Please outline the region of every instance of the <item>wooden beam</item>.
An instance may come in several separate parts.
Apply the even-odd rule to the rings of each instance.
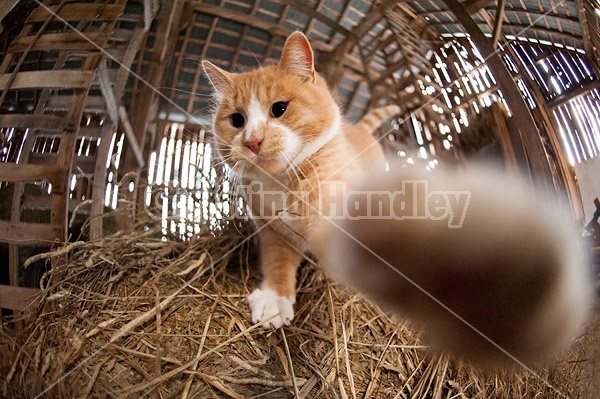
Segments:
[[[192,0],[190,4],[192,9],[204,14],[210,15],[224,19],[238,22],[245,25],[249,25],[261,30],[263,30],[274,36],[279,36],[285,38],[289,36],[294,30],[289,29],[275,23],[271,23],[244,13],[236,11],[223,7],[209,4],[196,0]],[[313,48],[320,51],[329,52],[333,50],[332,46],[326,43],[319,41],[311,42]]]
[[[52,19],[52,15],[49,15],[38,29],[37,33],[33,37],[34,42],[32,42],[21,54],[16,64],[12,69],[12,71],[0,89],[2,92],[0,95],[0,104],[2,104],[8,92],[8,88],[12,87],[14,81],[17,75],[17,72],[20,71],[22,65],[30,51],[30,49],[34,43],[42,34]],[[4,73],[8,71],[14,54],[8,53],[0,68],[0,72]],[[60,12],[66,1],[64,0],[56,6],[56,10]],[[25,27],[23,32],[31,31],[33,28],[30,26],[26,28]]]
[[[39,7],[33,10],[25,22],[28,23],[41,22],[46,20],[52,13],[56,13],[59,17],[67,21],[72,21],[91,20],[95,21],[100,20],[114,20],[122,13],[123,5],[119,4],[89,3],[74,3],[65,5],[60,9],[56,6],[52,6],[48,7],[49,11],[44,7]]]
[[[486,6],[492,2],[494,1],[492,0],[465,0],[461,5],[464,9],[464,10],[470,14],[474,14],[475,13]]]
[[[551,42],[556,42],[571,46],[572,45],[576,48],[582,48],[583,42],[581,37],[569,33],[537,26],[531,26],[527,28],[528,34],[524,35],[529,38],[533,37],[538,40],[542,40]],[[523,31],[523,26],[521,25],[503,23],[504,28],[509,29],[514,36],[516,36]],[[544,37],[541,35],[548,35],[551,37]],[[571,45],[566,41],[572,41]]]
[[[53,188],[52,194],[51,219],[51,223],[63,226],[62,237],[66,238],[68,235],[68,217],[69,185],[77,136],[79,128],[78,123],[75,130],[64,130],[59,146],[56,166],[64,171],[59,180]],[[90,78],[90,85],[82,89],[75,92],[72,96],[72,103],[64,118],[80,122],[91,83]],[[98,52],[91,52],[87,56],[81,67],[81,72],[89,73],[91,78],[103,56]]]
[[[555,108],[568,102],[578,97],[585,95],[596,88],[600,87],[600,81],[596,80],[592,80],[577,88],[568,91],[550,100],[547,105],[551,109]]]
[[[409,27],[416,33],[418,33],[418,37],[425,40],[437,42],[442,43],[439,39],[440,33],[434,28],[429,24],[428,20],[424,17],[422,13],[417,13],[410,5],[405,2],[396,2],[395,6],[400,10],[411,18],[412,18],[409,23]]]
[[[337,22],[330,19],[317,9],[318,10],[313,9],[306,1],[294,0],[279,0],[280,3],[289,5],[312,18],[313,18],[319,21],[333,29],[335,31],[345,36],[349,35],[351,31],[349,31],[337,23]]]
[[[345,64],[349,54],[360,38],[361,38],[376,24],[384,17],[386,11],[395,5],[396,0],[384,0],[376,7],[375,7],[355,26],[335,48],[331,49],[324,54],[319,61],[317,67],[331,86],[336,86],[342,77]],[[366,61],[363,67],[367,68]]]
[[[0,4],[0,23],[5,18],[12,9],[16,6],[19,1],[20,0],[3,0]]]
[[[97,50],[97,45],[105,43],[108,38],[108,32],[92,32],[86,33],[87,40],[79,34],[74,32],[58,33],[50,33],[41,35],[36,41],[36,36],[21,36],[14,40],[9,47],[8,52],[12,53],[25,51],[29,47],[29,51],[44,50],[52,49],[52,51],[92,51]]]
[[[73,100],[71,95],[58,94],[54,92],[49,98],[46,104],[46,109],[54,111],[68,111],[71,105]],[[84,110],[88,112],[97,113],[106,113],[106,108],[104,100],[102,96],[95,96],[91,97],[89,96],[85,101]]]
[[[505,6],[506,0],[499,0],[497,6],[493,29],[492,38],[492,47],[497,50],[497,46],[502,30],[502,26],[503,20],[505,13]]]
[[[545,126],[547,135],[556,157],[557,165],[557,170],[561,177],[576,220],[580,220],[584,218],[584,208],[578,184],[573,167],[569,163],[563,145],[559,136],[559,128],[555,117],[550,114],[551,109],[548,104],[538,85],[527,73],[523,73],[521,77],[533,96],[534,99],[538,106],[533,112],[542,122]],[[519,70],[525,71],[526,69],[520,59],[516,54],[512,46],[506,46],[512,59],[516,64]]]
[[[494,129],[502,150],[506,168],[506,170],[514,176],[519,176],[519,166],[511,138],[509,129],[506,122],[506,118],[505,114],[500,107],[500,103],[493,103],[490,109],[496,128]]]
[[[529,161],[520,165],[523,171],[528,171],[534,184],[549,193],[554,191],[553,186],[552,174],[546,153],[534,119],[520,91],[499,55],[495,51],[491,43],[465,9],[457,0],[443,0],[462,24],[481,54],[503,93],[520,133],[520,140],[526,149]],[[521,143],[513,142],[513,147],[518,147]]]
[[[0,127],[27,128],[32,128],[46,130],[55,130],[72,129],[75,127],[73,123],[65,118],[54,115],[17,114],[5,114],[0,116]]]
[[[116,127],[110,123],[106,123],[102,128],[101,139],[102,139],[96,155],[96,161],[94,171],[92,194],[92,199],[90,225],[90,240],[101,238],[103,234],[103,220],[102,216],[104,208],[104,200],[106,184],[106,178],[108,171],[106,165],[110,150],[111,139]]]
[[[54,166],[44,165],[18,164],[12,163],[0,163],[0,181],[14,182],[25,181],[41,181],[45,180],[49,181],[54,185],[58,178],[64,172]]]
[[[544,14],[543,12],[535,11],[531,9],[523,8],[515,8],[515,3],[511,3],[511,8],[505,8],[505,14],[513,13],[524,20],[527,16],[534,20],[542,17],[554,19],[566,23],[579,23],[580,19],[576,17],[566,16],[567,15]],[[452,15],[449,11],[443,10],[432,10],[419,13],[420,16],[429,18],[433,17],[436,18],[443,17],[447,20]],[[493,7],[486,10],[489,11],[494,11]],[[490,3],[494,0],[490,0],[489,3]]]
[[[535,20],[544,18],[547,19],[552,19],[566,24],[573,23],[579,23],[580,21],[579,17],[573,16],[550,14],[545,13],[542,11],[524,8],[516,8],[515,4],[511,4],[511,8],[505,8],[505,14],[515,14],[516,17],[522,20],[528,17],[531,20]]]
[[[396,35],[392,34],[390,34],[386,39],[380,42],[375,46],[367,51],[366,48],[363,52],[364,57],[367,58],[371,57],[376,52],[381,50],[397,40],[397,39]]]
[[[103,59],[100,63],[96,71],[99,84],[100,88],[102,94],[106,105],[107,113],[113,124],[118,125],[119,117],[119,111],[117,101],[115,97],[114,93],[110,79],[108,75],[108,71],[106,59]]]
[[[144,8],[143,12],[144,18],[144,30],[147,31],[151,28],[152,21],[155,15],[155,11],[153,5],[153,1],[151,0],[144,0]]]
[[[120,101],[121,98],[128,79],[130,75],[130,69],[141,45],[147,37],[147,32],[143,29],[139,28],[135,30],[127,48],[122,56],[121,55],[118,59],[122,60],[121,64],[116,76],[114,91],[116,99]]]
[[[15,222],[0,220],[0,242],[15,243],[26,245],[43,244],[51,244],[57,240],[63,240],[63,226],[58,224],[27,223],[25,222]]]
[[[265,21],[244,13],[238,12],[230,9],[193,0],[190,4],[192,10],[195,10],[201,13],[240,23],[244,25],[249,25],[267,32],[271,35],[287,38],[294,30],[286,28],[279,24]],[[343,63],[360,72],[364,72],[360,61],[353,57],[346,51],[339,50],[339,56]],[[334,50],[334,47],[322,41],[314,41],[310,43],[314,49],[324,53],[328,53]],[[323,70],[319,64],[316,69]],[[372,14],[371,12],[365,19],[370,17]],[[390,3],[393,0],[385,0]]]
[[[406,67],[407,64],[410,64],[409,61],[405,56],[393,64],[386,66],[386,70],[381,73],[377,78],[373,79],[373,83],[376,85],[380,84],[388,78],[392,78],[392,74],[397,71],[401,68]]]
[[[123,128],[130,147],[140,168],[145,165],[145,161],[144,157],[143,152],[136,138],[136,135],[131,124],[126,110],[124,106],[118,106],[118,113],[121,124]]]
[[[576,48],[581,48],[583,43],[581,37],[568,33],[536,26],[529,26],[526,31],[532,34],[525,35],[525,37],[537,40],[543,40],[560,43],[564,45],[574,46]],[[459,22],[446,22],[442,23],[432,22],[431,25],[439,29],[443,28],[450,31],[455,32],[459,31],[463,25]],[[513,24],[503,23],[503,27],[505,30],[509,30],[511,35],[516,36],[523,33],[523,26]],[[488,23],[478,23],[479,27],[485,29],[489,29]],[[540,38],[542,34],[545,35],[550,35],[550,39],[546,37]]]
[[[174,51],[178,36],[180,23],[186,2],[177,0],[162,4],[157,16],[157,39],[154,45],[154,49],[148,72],[145,77],[145,83],[140,92],[139,97],[129,110],[128,115],[132,116],[130,125],[134,136],[128,136],[129,143],[135,143],[129,147],[133,150],[125,152],[120,172],[125,174],[138,169],[139,166],[144,164],[144,151],[146,147],[149,128],[154,122],[157,115],[157,105],[158,101],[156,87],[160,87],[165,77],[165,70]],[[132,134],[126,130],[126,134]],[[196,6],[201,8],[202,4]]]
[[[98,138],[101,137],[102,127],[94,126],[82,126],[79,128],[78,137]],[[108,120],[105,122],[108,123]]]
[[[192,10],[198,11],[201,13],[221,18],[238,22],[245,25],[249,25],[268,32],[272,35],[286,37],[290,35],[293,31],[293,30],[285,28],[274,23],[271,23],[244,13],[232,10],[224,7],[208,4],[200,1],[192,0],[190,4]]]
[[[4,285],[0,285],[0,308],[5,309],[9,309],[15,311],[22,311],[28,308],[31,304],[37,300],[37,298],[41,292],[39,289],[22,287],[15,287]]]
[[[66,88],[81,89],[88,88],[91,82],[93,75],[93,71],[77,70],[64,70],[48,71],[45,70],[41,71],[19,72],[15,75],[14,80],[10,87],[6,87],[10,82],[11,74],[4,74],[0,75],[0,90],[13,89],[40,88]]]
[[[140,91],[136,101],[131,106],[127,114],[131,116],[131,124],[134,135],[129,143],[136,143],[131,146],[132,151],[125,152],[120,172],[124,174],[137,170],[140,165],[144,165],[147,152],[147,139],[155,123],[158,111],[158,101],[156,87],[160,87],[165,77],[165,69],[168,65],[173,53],[180,29],[180,25],[184,8],[189,3],[179,0],[163,3],[158,13],[157,18],[156,39],[148,73],[145,77],[146,81]],[[221,6],[216,9],[225,10]],[[198,7],[202,6],[196,3]],[[131,195],[135,196],[136,192]],[[137,149],[133,146],[137,145]]]
[[[94,156],[75,155],[73,159],[73,174],[80,175],[93,174]],[[52,166],[56,161],[58,157],[58,153],[32,153],[29,158],[29,164],[34,165],[41,165]]]

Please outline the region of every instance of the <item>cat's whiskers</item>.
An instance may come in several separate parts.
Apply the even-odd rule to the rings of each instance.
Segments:
[[[298,173],[296,169],[298,166],[287,154],[283,154],[284,157],[289,164],[289,168],[286,168],[286,172],[290,178],[290,181],[292,177],[289,173],[290,171],[293,172],[294,176],[296,179],[296,186],[301,189],[301,183],[302,179]],[[306,201],[304,193],[301,193],[302,197],[302,198],[299,199],[304,202]],[[311,186],[311,190],[312,192],[312,188]]]
[[[211,94],[203,94],[192,91],[185,90],[174,87],[166,86],[157,87],[157,89],[159,89],[164,90],[162,89],[171,90],[177,92],[194,95],[194,96],[201,97],[213,98],[215,96]]]
[[[317,181],[317,183],[316,188],[313,184],[311,179],[306,179],[310,185],[311,191],[312,192],[318,191],[321,184],[321,183],[318,170],[316,168],[310,159],[311,158],[306,158],[300,163],[304,163],[306,162],[312,169],[314,173],[315,174],[313,174]],[[299,170],[301,165],[291,159],[290,163],[291,163],[293,167],[297,167]],[[296,151],[296,155],[300,155],[300,153]]]
[[[242,161],[238,161],[231,167],[231,171],[232,185],[237,188],[237,187],[241,187],[243,182],[242,179],[244,178],[246,165],[241,162]]]
[[[290,173],[290,169],[289,167],[285,169],[284,172],[287,178],[288,179],[286,180],[291,182],[293,179],[291,174]],[[287,162],[288,159],[287,158],[289,157],[285,157]]]
[[[220,156],[213,166],[217,167],[221,166],[226,165],[233,159],[232,156],[224,157],[225,156]]]

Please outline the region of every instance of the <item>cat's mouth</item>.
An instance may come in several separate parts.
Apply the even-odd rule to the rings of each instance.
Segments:
[[[279,154],[260,155],[260,154],[256,156],[254,160],[255,163],[260,163],[276,161],[281,159],[281,156],[277,155]]]
[[[259,154],[246,160],[255,168],[260,171],[267,172],[271,174],[276,173],[284,169],[286,165],[284,158],[278,154],[273,154],[263,155]]]
[[[253,161],[254,164],[258,166],[263,166],[281,162],[281,157],[276,155],[264,155],[266,156],[258,155]]]

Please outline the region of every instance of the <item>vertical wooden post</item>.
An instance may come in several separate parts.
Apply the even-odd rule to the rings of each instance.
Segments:
[[[182,13],[184,2],[177,0],[163,3],[163,4],[158,16],[159,23],[157,30],[157,37],[153,53],[153,57],[145,84],[141,91],[138,101],[133,109],[129,113],[132,119],[132,125],[136,140],[146,156],[146,138],[152,111],[156,109],[153,105],[157,99],[157,91],[156,87],[160,86],[168,63],[169,56],[172,52],[175,46],[177,37],[176,33]],[[127,151],[124,158],[123,171],[127,173],[136,169],[137,162],[132,151]]]
[[[573,168],[569,164],[559,137],[555,118],[550,114],[548,105],[537,83],[533,81],[527,73],[526,68],[521,61],[510,45],[506,46],[510,56],[521,72],[521,77],[531,92],[538,107],[550,141],[557,158],[557,166],[558,170],[561,175],[566,187],[565,187],[576,219],[584,219],[584,214],[582,200],[578,185]]]
[[[518,176],[520,171],[516,153],[510,135],[510,131],[506,121],[506,116],[498,103],[493,103],[491,107],[492,116],[494,120],[494,123],[497,128],[496,135],[499,141],[502,151],[506,167],[506,169],[510,174]]]
[[[165,70],[168,65],[170,56],[174,50],[177,39],[177,33],[183,12],[184,7],[186,3],[180,0],[175,0],[171,2],[164,2],[158,14],[157,40],[154,47],[153,56],[148,75],[140,94],[139,100],[129,114],[132,119],[131,124],[134,141],[138,143],[140,151],[137,151],[137,157],[130,145],[124,155],[123,166],[121,170],[123,174],[134,172],[133,179],[136,188],[128,199],[133,208],[131,210],[132,220],[126,221],[127,225],[120,226],[125,230],[131,228],[135,219],[137,206],[143,205],[143,194],[138,199],[138,192],[141,168],[138,162],[141,156],[145,161],[149,153],[149,144],[153,140],[147,140],[149,132],[155,131],[154,125],[158,106],[158,96],[156,87],[160,86],[163,79]]]
[[[111,123],[106,123],[102,128],[100,146],[96,155],[96,160],[93,181],[91,213],[90,228],[90,240],[101,238],[103,234],[103,221],[102,217],[104,206],[104,201],[106,185],[107,170],[106,165],[107,159],[110,155],[111,139],[116,127]]]

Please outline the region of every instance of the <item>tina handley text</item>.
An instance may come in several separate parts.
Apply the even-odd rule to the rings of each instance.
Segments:
[[[427,180],[407,180],[402,182],[402,191],[355,191],[347,189],[345,182],[323,182],[319,187],[320,201],[312,201],[313,192],[294,192],[264,189],[262,182],[253,182],[248,185],[238,187],[238,193],[242,194],[246,199],[253,218],[266,219],[303,219],[315,214],[321,217],[336,219],[386,219],[405,220],[412,219],[447,220],[448,228],[460,228],[464,222],[471,195],[470,191],[429,191]],[[230,215],[235,217],[240,215]]]

